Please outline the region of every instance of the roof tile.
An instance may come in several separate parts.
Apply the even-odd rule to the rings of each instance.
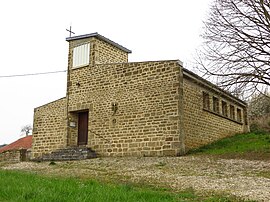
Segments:
[[[28,149],[32,147],[32,135],[28,136],[21,138],[14,142],[1,148],[0,149],[0,153],[4,152],[5,151],[11,150],[22,149]]]

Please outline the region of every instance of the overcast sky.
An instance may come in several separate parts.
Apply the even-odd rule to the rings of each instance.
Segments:
[[[185,0],[139,0],[133,1],[129,0],[67,0],[63,1],[49,0],[9,0],[0,2],[0,55],[1,61],[0,76],[0,144],[9,143],[22,137],[21,132],[22,125],[33,124],[33,116],[34,108],[55,100],[64,97],[66,92],[66,73],[51,74],[35,76],[15,77],[3,78],[2,76],[67,70],[68,43],[64,39],[70,35],[66,30],[71,24],[76,36],[96,32],[133,51],[129,56],[130,62],[142,61],[165,60],[178,59],[187,64],[192,60],[192,55],[201,43],[200,36],[203,25],[202,21],[206,19],[211,0],[199,0],[195,1]]]

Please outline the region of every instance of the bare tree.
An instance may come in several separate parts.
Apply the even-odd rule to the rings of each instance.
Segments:
[[[262,116],[266,115],[270,115],[270,96],[266,92],[263,94],[253,95],[249,102],[249,114],[251,118],[254,117]]]
[[[264,92],[266,88],[270,85],[270,0],[214,0],[208,19],[205,23],[205,30],[202,36],[204,40],[202,50],[198,52],[198,58],[199,68],[203,73],[205,78],[207,75],[213,81],[226,90],[233,92],[237,97],[243,93],[252,93],[257,91]]]
[[[30,125],[26,125],[22,127],[21,131],[23,134],[24,132],[27,137],[32,129],[32,126]]]

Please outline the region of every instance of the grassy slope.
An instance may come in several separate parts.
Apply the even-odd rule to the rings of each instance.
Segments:
[[[232,137],[222,139],[218,141],[200,148],[196,149],[190,151],[189,154],[204,154],[217,155],[225,157],[229,157],[242,158],[256,160],[258,159],[263,160],[270,160],[270,134],[268,133],[250,133],[246,134],[239,134]]]
[[[127,184],[123,185],[108,184],[102,183],[92,180],[81,180],[73,178],[57,178],[47,177],[35,174],[11,171],[0,170],[0,201],[13,202],[36,201],[40,202],[51,201],[49,202],[89,201],[93,202],[98,201],[104,202],[109,201],[126,201],[124,202],[133,201],[151,201],[155,202],[168,201],[219,201],[223,202],[232,201],[238,201],[234,198],[214,195],[204,196],[204,197],[196,195],[192,189],[177,193],[171,193],[165,190],[156,189],[145,187],[138,187]]]

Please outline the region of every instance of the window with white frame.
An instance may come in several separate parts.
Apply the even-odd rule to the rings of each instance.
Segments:
[[[78,46],[74,48],[73,49],[73,63],[72,67],[75,68],[81,67],[84,66],[89,65],[90,59],[90,43],[86,43],[88,44],[85,44]]]

